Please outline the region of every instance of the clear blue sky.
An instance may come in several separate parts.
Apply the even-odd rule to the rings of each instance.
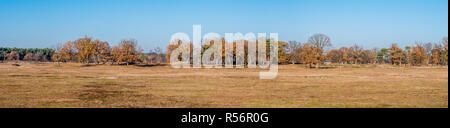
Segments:
[[[366,48],[380,47],[387,47],[394,42],[403,46],[412,45],[417,41],[426,42],[439,42],[443,37],[448,35],[448,0],[0,0],[0,47],[22,47],[29,48],[36,47],[40,48],[53,46],[88,35],[92,37],[107,41],[114,45],[123,39],[136,39],[141,46],[146,50],[157,46],[165,48],[172,34],[178,32],[184,32],[192,34],[192,24],[201,24],[204,32],[216,32],[222,35],[226,32],[240,32],[244,33],[251,32],[257,33],[262,32],[278,32],[280,40],[286,41],[293,40],[306,42],[308,37],[316,33],[322,33],[330,36],[335,47],[348,46],[356,43],[362,45]]]

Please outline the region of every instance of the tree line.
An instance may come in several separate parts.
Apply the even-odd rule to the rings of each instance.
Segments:
[[[52,56],[55,52],[55,50],[48,48],[44,48],[40,49],[36,48],[10,48],[0,47],[0,58],[2,61],[9,60],[17,60],[36,61],[44,61],[42,62],[51,61]]]
[[[408,65],[417,66],[433,64],[434,65],[448,65],[448,37],[443,38],[442,43],[438,44],[428,43],[424,44],[418,43],[414,46],[408,46],[403,49],[396,44],[392,44],[390,48],[375,49],[365,49],[361,46],[356,44],[350,47],[342,47],[338,49],[332,49],[331,39],[327,36],[323,34],[316,34],[309,38],[307,42],[303,44],[296,41],[291,41],[287,42],[281,41],[278,42],[278,59],[280,64],[303,64],[317,68],[321,65],[326,63],[329,64],[381,64],[404,65]],[[166,60],[170,60],[171,53],[181,45],[181,41],[179,40],[173,42],[167,47]],[[222,58],[224,61],[227,54],[232,54],[235,59],[236,56],[236,46],[237,42],[233,42],[233,53],[226,53],[225,48],[225,40],[221,39],[219,43],[222,43]],[[244,39],[244,62],[247,62],[248,48],[248,41]],[[212,41],[207,45],[202,45],[202,53],[216,42]],[[268,50],[270,39],[265,41],[267,50]],[[190,51],[191,53],[191,62],[192,60],[192,43],[189,43],[191,47]],[[267,52],[267,58],[269,58],[268,51]],[[180,54],[179,60],[181,60],[181,56]]]
[[[290,41],[285,49],[288,61],[292,63],[315,64],[322,64],[326,62],[338,64],[381,64],[404,65],[418,66],[431,64],[434,65],[448,65],[448,37],[443,37],[442,43],[436,44],[438,43],[416,43],[415,46],[407,46],[403,48],[396,44],[392,44],[390,48],[375,49],[365,49],[361,46],[356,44],[350,47],[342,47],[338,49],[332,49],[325,53],[323,51],[330,47],[329,37],[322,35],[315,35],[309,39],[308,43],[302,45],[302,44],[295,41]]]
[[[281,41],[278,42],[278,59],[280,64],[303,64],[317,68],[323,64],[383,64],[419,66],[424,65],[448,65],[448,37],[443,38],[442,43],[425,43],[427,44],[417,43],[413,46],[409,46],[402,48],[396,44],[392,44],[390,48],[375,49],[365,49],[359,45],[355,45],[348,47],[343,47],[336,49],[332,49],[331,39],[327,36],[323,34],[316,34],[309,38],[307,42],[303,44],[296,41],[291,41],[287,42]],[[136,40],[123,40],[116,46],[111,46],[108,42],[88,37],[84,37],[73,41],[69,41],[53,49],[47,48],[40,49],[32,48],[0,48],[0,57],[1,61],[10,60],[37,61],[46,62],[50,61],[59,63],[64,62],[77,62],[87,64],[91,63],[100,64],[121,64],[125,65],[140,63],[169,63],[171,53],[181,45],[181,41],[171,42],[165,53],[161,48],[152,49],[146,53],[138,46]],[[223,48],[221,56],[224,61],[227,54],[232,54],[233,58],[240,54],[244,54],[244,62],[247,62],[248,45],[248,41],[244,40],[244,53],[237,53],[236,49],[237,43],[233,42],[233,53],[226,53],[225,48],[225,40],[221,38],[222,48]],[[267,58],[269,59],[269,54],[270,38],[265,42]],[[207,45],[203,45],[201,52],[204,52],[216,42],[212,41]],[[192,43],[190,51],[192,57]]]

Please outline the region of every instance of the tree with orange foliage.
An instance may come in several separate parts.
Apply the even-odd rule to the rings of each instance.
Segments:
[[[323,34],[316,34],[309,38],[307,45],[305,48],[311,51],[309,51],[303,52],[305,53],[309,53],[313,55],[306,55],[310,57],[305,57],[313,60],[306,60],[306,61],[311,63],[312,61],[315,65],[316,63],[316,68],[319,68],[319,66],[325,58],[324,51],[325,51],[330,47],[332,46],[331,41],[331,39],[327,36]],[[308,48],[311,47],[313,48]],[[313,58],[310,58],[311,57]]]
[[[33,59],[33,53],[28,53],[24,56],[23,60],[28,61],[32,61]]]
[[[76,53],[74,47],[74,42],[66,42],[61,48],[61,49],[57,51],[57,53],[60,58],[59,60],[63,62],[66,62],[74,60],[74,59],[78,57],[76,57]]]
[[[412,54],[411,52],[412,61],[412,65],[416,66],[425,65],[427,62],[428,56],[426,50],[421,44],[417,44],[416,46],[412,48]]]
[[[313,63],[317,69],[318,67],[320,62],[325,59],[325,56],[321,53],[323,53],[319,47],[315,47],[308,45],[310,44],[306,44],[302,46],[300,56],[302,56],[302,59],[304,64],[308,64],[311,69]]]
[[[404,51],[396,44],[392,44],[390,51],[390,57],[392,64],[395,64],[402,65],[402,62],[404,58]]]
[[[288,56],[285,51],[284,49],[288,46],[288,43],[287,43],[283,41],[278,41],[278,63],[288,63],[289,61]],[[269,44],[268,48],[270,48],[270,44]],[[269,54],[271,53],[269,52],[268,52]],[[269,43],[271,42],[267,42]]]
[[[170,62],[170,58],[172,53],[178,48],[182,45],[186,45],[181,43],[183,42],[180,40],[176,40],[172,42],[171,42],[169,46],[167,48],[166,55],[166,59],[169,64]],[[189,58],[192,63],[193,61],[193,44],[191,42],[187,42],[187,45],[191,46],[188,48],[190,49],[184,49],[181,51],[189,51],[190,58]],[[181,52],[178,56],[178,60],[181,61],[183,56],[183,55]],[[185,52],[184,54],[186,54]]]
[[[114,46],[113,48],[112,46],[111,54],[111,58],[114,64],[115,63],[117,62],[118,64],[121,60],[120,59],[122,55],[121,51],[122,52],[120,47],[118,46]]]
[[[338,50],[342,53],[342,61],[344,64],[348,64],[351,63],[352,60],[351,53],[350,49],[346,47],[342,47]]]
[[[73,61],[76,57],[77,59],[77,55],[74,47],[75,43],[70,41],[65,43],[60,47],[55,48],[56,53],[51,56],[52,60],[58,62],[59,65],[59,62],[66,62]]]
[[[287,56],[287,61],[288,61],[292,64],[300,63],[301,61],[300,53],[301,51],[301,43],[296,41],[289,41],[287,47],[285,47],[285,49]]]
[[[344,60],[343,52],[339,50],[335,49],[331,50],[331,51],[327,53],[327,57],[332,63],[336,63],[341,64],[345,61]]]
[[[94,42],[93,40],[94,46],[93,57],[96,63],[98,64],[100,62],[105,63],[111,60],[111,50],[109,45],[108,42],[98,41],[100,40],[95,40]]]
[[[431,59],[432,63],[433,64],[437,65],[442,64],[442,57],[441,59],[443,52],[442,48],[443,49],[441,45],[435,44],[432,51],[432,55]]]
[[[54,53],[56,54],[53,54],[51,58],[53,60],[51,61],[57,62],[58,65],[58,67],[62,59],[60,58],[62,58],[61,55],[63,54],[59,53]]]
[[[9,60],[19,60],[20,58],[20,57],[19,53],[15,51],[11,51],[10,53],[6,55],[8,61]]]
[[[112,52],[113,60],[114,60],[119,63],[121,63],[122,62],[127,64],[128,65],[131,63],[135,63],[143,60],[141,59],[142,55],[142,50],[140,47],[139,49],[135,40],[124,40],[117,46],[113,47]]]
[[[376,59],[377,55],[376,50],[363,50],[361,53],[361,57],[360,57],[362,61],[360,62],[363,64],[374,64],[376,63]]]
[[[93,38],[88,37],[84,37],[79,39],[74,42],[74,45],[77,50],[77,53],[79,61],[83,63],[89,63],[89,59],[94,52],[94,43],[92,39]]]
[[[32,60],[35,61],[47,61],[45,57],[39,52],[38,52],[34,54],[33,53],[33,57]]]

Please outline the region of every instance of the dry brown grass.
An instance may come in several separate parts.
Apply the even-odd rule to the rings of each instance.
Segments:
[[[364,108],[419,107],[448,108],[448,67],[426,67],[400,68],[387,65],[373,66],[346,66],[340,69],[307,69],[299,65],[290,65],[280,66],[279,77],[273,80],[259,80],[259,69],[173,69],[167,66],[144,67],[128,66],[111,66],[107,65],[91,66],[83,66],[79,64],[63,64],[59,67],[55,64],[23,64],[19,67],[4,63],[0,63],[0,107],[26,108],[31,107],[47,108],[52,107],[67,107],[108,108],[127,107],[138,108],[142,107],[201,108],[217,107],[224,108],[236,107],[277,108],[308,108],[313,107]]]

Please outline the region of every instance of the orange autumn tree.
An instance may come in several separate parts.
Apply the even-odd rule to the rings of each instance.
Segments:
[[[76,58],[76,54],[74,46],[74,42],[68,41],[70,42],[66,42],[59,50],[58,52],[57,50],[57,57],[59,57],[59,60],[63,62],[68,62],[74,60]]]
[[[351,52],[349,48],[345,47],[341,47],[339,50],[342,54],[342,60],[344,64],[348,64],[351,63],[352,59],[351,56]]]
[[[433,64],[437,65],[442,64],[441,56],[442,56],[443,52],[442,48],[443,49],[441,45],[435,44],[433,49],[432,51],[432,55],[431,60],[432,64]]]
[[[165,56],[168,63],[170,63],[170,57],[173,51],[174,51],[182,45],[189,45],[189,51],[188,49],[190,56],[189,60],[192,62],[193,58],[193,44],[191,42],[187,42],[187,44],[182,44],[182,41],[180,40],[176,40],[172,42],[171,42],[169,46],[167,48],[166,54]],[[178,60],[181,61],[182,59],[182,54],[181,52],[178,56]],[[185,51],[187,49],[186,47]]]
[[[77,51],[78,58],[81,63],[89,63],[89,59],[94,52],[94,43],[92,39],[93,38],[85,37],[83,38],[81,38],[75,41],[74,40],[74,45]]]
[[[28,53],[24,56],[23,60],[28,61],[32,61],[33,59],[33,53]]]
[[[402,62],[404,58],[404,51],[396,44],[392,44],[390,51],[390,57],[392,64],[402,65]]]
[[[109,45],[108,42],[98,41],[100,40],[95,40],[94,42],[93,40],[94,46],[93,53],[93,57],[95,61],[97,64],[101,62],[104,63],[105,63],[111,60],[111,50]]]
[[[20,58],[20,57],[19,53],[15,51],[11,51],[10,53],[6,55],[7,60],[19,60]]]
[[[73,42],[67,42],[61,49],[57,58],[60,57],[60,60],[68,60],[70,55],[71,61],[74,57],[72,56],[77,56],[78,60],[83,63],[88,63],[92,61],[93,61],[97,64],[100,62],[106,63],[107,61],[111,60],[110,55],[110,48],[108,42],[106,42],[98,40],[93,40],[93,39],[89,37],[85,37],[77,40]],[[76,52],[75,54],[72,52]]]
[[[320,53],[323,53],[320,48],[311,46],[308,44],[306,44],[301,47],[301,50],[302,48],[300,55],[302,57],[303,63],[309,65],[310,69],[312,66],[312,65],[316,65],[316,68],[318,68],[319,62],[320,64],[322,60],[326,58],[325,57],[323,54]]]
[[[327,53],[327,57],[332,63],[336,63],[341,64],[344,62],[343,52],[337,49],[335,49],[331,50],[331,51]]]
[[[143,60],[141,59],[142,55],[142,49],[137,47],[137,42],[134,40],[124,40],[117,46],[113,47],[112,51],[111,53],[114,61],[120,63],[125,63],[128,65],[131,63],[135,63]]]
[[[427,53],[425,49],[421,44],[417,44],[416,46],[412,48],[412,54],[411,52],[412,61],[412,65],[416,66],[425,65],[427,62],[428,57]]]
[[[362,59],[361,63],[364,64],[374,64],[376,63],[376,59],[377,55],[376,50],[363,50],[361,53],[361,61]]]
[[[310,64],[313,63],[315,64],[316,68],[319,68],[319,66],[325,58],[324,52],[330,47],[332,46],[331,41],[331,39],[327,36],[323,34],[316,34],[309,38],[307,45],[306,44],[304,48],[309,51],[301,52],[307,55],[306,56],[305,58],[307,58],[310,60],[303,60]]]

